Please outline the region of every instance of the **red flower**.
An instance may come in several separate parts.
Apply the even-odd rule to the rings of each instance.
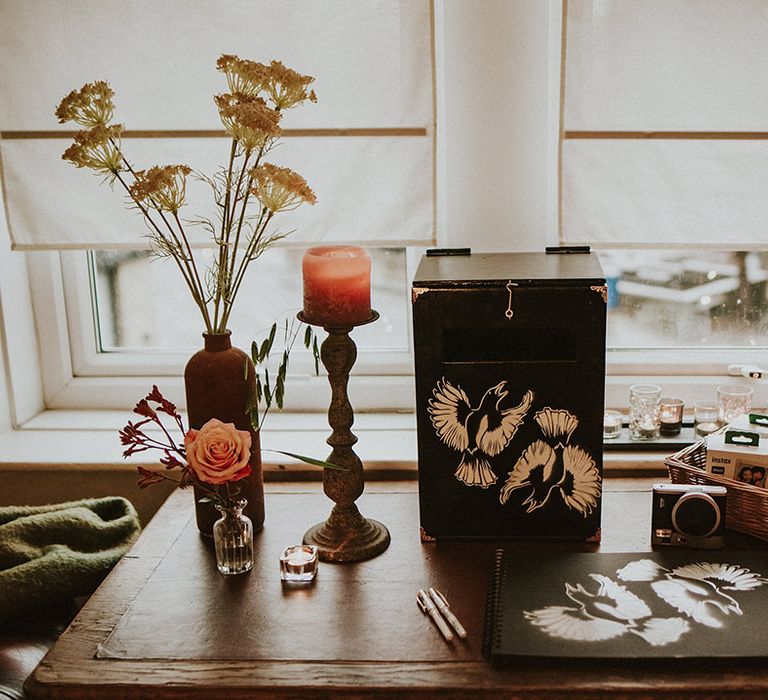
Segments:
[[[140,466],[137,468],[139,475],[138,484],[139,488],[145,488],[153,484],[158,483],[164,480],[164,477],[158,473]]]

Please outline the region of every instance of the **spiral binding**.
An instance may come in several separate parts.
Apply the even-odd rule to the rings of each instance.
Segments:
[[[486,605],[483,640],[481,650],[486,658],[493,661],[495,652],[498,648],[501,640],[502,624],[502,614],[503,610],[499,605],[501,593],[503,589],[505,571],[504,562],[504,550],[500,548],[495,551],[490,573]]]

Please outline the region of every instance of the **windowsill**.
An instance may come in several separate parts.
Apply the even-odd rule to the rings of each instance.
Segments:
[[[118,432],[132,416],[124,411],[77,411],[54,410],[42,412],[19,429],[0,435],[0,471],[33,470],[69,470],[84,471],[104,469],[132,471],[140,464],[156,464],[156,460],[137,457],[124,460]],[[394,474],[399,478],[417,477],[417,443],[414,416],[409,413],[361,413],[356,415],[352,430],[359,440],[353,448],[364,464],[369,478],[387,478]],[[320,470],[268,450],[279,450],[325,459],[330,451],[325,441],[331,432],[324,413],[275,413],[270,415],[262,436],[263,458],[266,478],[275,480],[318,476]],[[660,472],[665,469],[664,460],[670,451],[611,451],[604,452],[604,468],[606,472]]]

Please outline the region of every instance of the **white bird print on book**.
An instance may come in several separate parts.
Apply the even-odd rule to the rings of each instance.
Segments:
[[[486,488],[495,483],[498,477],[491,468],[487,458],[496,456],[509,444],[533,401],[533,392],[528,389],[517,406],[504,408],[501,404],[507,396],[506,381],[502,381],[487,390],[479,404],[473,408],[465,391],[442,378],[438,383],[429,402],[428,409],[432,423],[440,439],[451,448],[462,453],[461,461],[455,473],[457,479],[467,485]]]
[[[594,642],[616,638],[628,633],[637,635],[653,646],[661,646],[678,641],[690,628],[689,623],[681,618],[664,618],[652,617],[652,612],[645,602],[629,590],[605,576],[593,573],[590,577],[599,584],[596,592],[589,591],[581,584],[565,584],[566,594],[576,606],[551,606],[533,611],[527,611],[523,614],[532,624],[543,629],[550,636],[577,641]]]
[[[647,559],[631,563],[618,571],[619,578],[626,581],[649,581],[654,592],[663,600],[678,611],[699,623],[712,628],[722,628],[728,615],[742,616],[743,612],[739,604],[730,592],[749,591],[766,583],[766,579],[750,570],[735,565],[705,562],[685,565],[668,570]]]

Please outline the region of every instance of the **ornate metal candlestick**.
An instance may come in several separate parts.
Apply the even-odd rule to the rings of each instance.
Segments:
[[[357,355],[356,346],[349,335],[354,326],[323,326],[328,334],[320,349],[321,359],[328,373],[332,394],[328,415],[328,421],[333,431],[327,442],[333,449],[328,461],[347,470],[323,469],[323,491],[336,504],[327,520],[312,527],[304,534],[303,543],[317,545],[320,560],[330,562],[352,562],[373,558],[385,550],[390,542],[390,534],[382,523],[362,516],[354,502],[364,491],[363,464],[352,448],[358,438],[350,431],[355,416],[347,394],[349,374]],[[374,322],[380,315],[373,310],[371,318],[363,323]],[[300,311],[298,319],[309,323]]]

